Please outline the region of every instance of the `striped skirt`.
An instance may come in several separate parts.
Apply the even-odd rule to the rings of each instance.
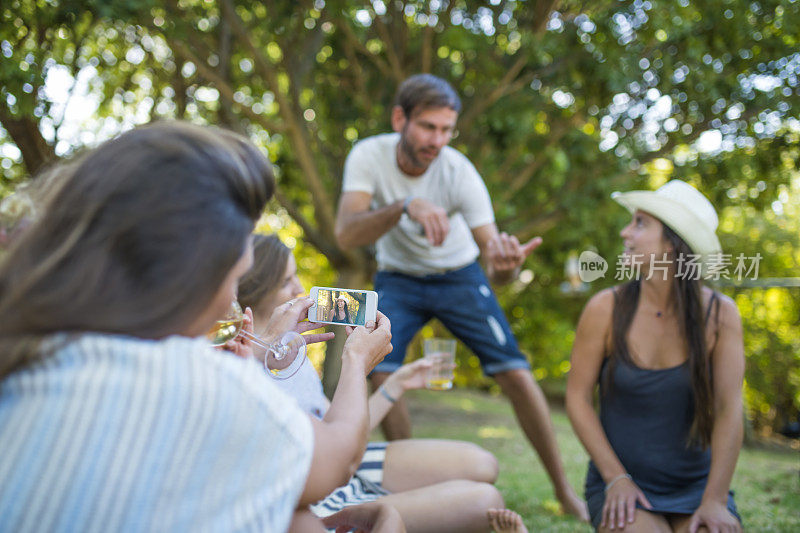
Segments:
[[[316,516],[323,518],[335,513],[348,506],[371,502],[382,496],[390,494],[382,486],[384,458],[387,442],[370,442],[355,474],[346,485],[336,489],[324,499],[311,506],[311,510]]]

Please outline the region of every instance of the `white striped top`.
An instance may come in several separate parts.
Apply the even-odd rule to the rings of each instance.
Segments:
[[[111,335],[87,334],[59,349],[53,357],[11,375],[0,383],[0,530],[17,532],[238,531],[282,532],[287,529],[310,467],[313,439],[309,418],[255,364],[214,351],[205,340],[176,337],[153,341]]]

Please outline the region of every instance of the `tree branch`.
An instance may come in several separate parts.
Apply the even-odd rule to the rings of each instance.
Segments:
[[[483,97],[473,98],[473,104],[468,111],[464,113],[459,123],[459,128],[467,130],[471,129],[473,121],[493,104],[503,96],[507,94],[509,84],[514,80],[524,66],[527,60],[523,53],[521,54],[508,70],[500,81],[489,94]],[[515,84],[516,90],[520,87],[516,85]]]
[[[368,58],[386,78],[393,78],[393,73],[388,64],[379,57],[371,53],[355,34],[347,21],[346,21],[338,17],[334,19],[334,23],[344,34],[348,42],[352,45],[354,49],[358,51]]]
[[[307,218],[305,218],[295,204],[285,195],[279,186],[275,191],[275,198],[278,202],[287,212],[290,216],[302,229],[304,239],[312,245],[321,253],[326,256],[331,263],[338,268],[345,264],[354,265],[358,264],[356,254],[348,254],[344,253],[334,245],[330,244],[333,242],[311,225]]]
[[[540,34],[546,27],[549,15],[556,6],[558,0],[540,0],[535,3],[534,10],[534,24],[532,28],[535,34]]]
[[[57,143],[58,138],[58,134],[65,118],[67,108],[74,95],[74,92],[76,87],[79,68],[78,64],[80,57],[80,51],[87,37],[91,30],[94,19],[94,15],[92,12],[92,22],[89,23],[88,27],[84,33],[76,38],[74,46],[74,54],[70,65],[71,83],[67,93],[67,98],[62,110],[61,117],[54,121],[54,138]]]
[[[434,32],[434,28],[430,23],[430,18],[433,14],[429,2],[427,11],[428,23],[422,31],[422,42],[420,56],[421,54],[421,72],[428,73],[431,71],[432,59],[432,53]]]
[[[286,129],[284,125],[269,119],[262,114],[257,113],[249,106],[236,102],[234,98],[234,89],[211,67],[203,60],[197,57],[191,49],[185,44],[179,41],[173,40],[169,40],[170,47],[183,59],[190,61],[194,64],[201,75],[215,86],[220,93],[220,95],[233,105],[238,107],[249,119],[271,132],[282,132]]]
[[[310,143],[305,130],[298,116],[293,113],[293,105],[284,92],[280,90],[280,85],[278,81],[278,74],[259,48],[255,46],[242,20],[236,12],[231,0],[222,0],[223,7],[227,12],[234,32],[254,58],[256,67],[272,90],[279,107],[279,112],[287,127],[287,131],[311,195],[318,221],[318,227],[333,241],[333,234],[334,222],[333,201],[323,184],[312,154],[309,147]]]
[[[231,86],[231,78],[232,74],[231,70],[232,42],[230,25],[224,12],[222,11],[218,28],[219,34],[218,56],[219,60],[217,71],[221,79],[225,80],[227,86]],[[236,118],[233,111],[233,102],[227,98],[222,98],[218,112],[219,120],[222,124],[241,133],[241,123]]]
[[[370,97],[370,93],[366,87],[364,70],[356,54],[351,41],[345,38],[343,45],[345,55],[351,67],[349,71],[354,82],[356,89],[355,93],[363,96],[365,101],[361,112],[365,113],[372,108],[372,101]]]
[[[38,126],[38,122],[27,116],[13,116],[7,106],[5,100],[0,100],[0,122],[22,154],[23,161],[29,174],[33,175],[48,162],[56,157],[53,147],[42,136]]]
[[[534,218],[517,231],[515,233],[522,242],[526,241],[535,236],[541,235],[554,228],[563,220],[566,215],[566,209],[559,207],[547,213]]]
[[[319,49],[325,37],[322,27],[323,18],[321,17],[313,30],[296,35],[296,39],[291,40],[295,43],[291,48],[281,47],[285,49],[297,50],[297,52],[283,57],[283,65],[293,65],[298,79],[304,79],[308,73],[314,66],[316,62],[316,55],[315,50]],[[313,9],[313,3],[305,0],[302,3],[305,9]]]
[[[401,63],[393,44],[393,41],[386,25],[380,16],[379,17],[370,4],[369,10],[372,15],[373,20],[373,24],[379,36],[383,42],[392,72],[392,76],[398,84],[405,78]]]
[[[546,149],[558,144],[564,137],[578,122],[577,115],[574,115],[570,120],[560,123],[558,129],[551,132],[543,149],[538,152],[542,154],[542,157],[535,157],[531,162],[527,164],[519,174],[513,178],[504,191],[503,198],[504,202],[510,201],[517,192],[534,176],[547,160],[543,155]]]
[[[325,242],[320,233],[314,228],[297,207],[283,192],[279,186],[275,190],[275,198],[278,202],[287,212],[292,218],[302,229],[306,237],[315,247],[319,247],[319,244]]]
[[[449,0],[443,16],[438,20],[442,21],[444,18],[443,25],[444,23],[443,29],[446,29],[447,26],[451,24],[451,20],[452,12],[456,4],[456,0]]]

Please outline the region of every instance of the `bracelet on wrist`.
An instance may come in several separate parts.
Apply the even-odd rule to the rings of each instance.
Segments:
[[[632,481],[632,478],[630,474],[626,473],[617,476],[607,483],[605,487],[604,492],[607,493],[616,482],[622,479],[627,479],[631,481]]]
[[[380,392],[389,402],[393,404],[396,403],[397,399],[390,395],[383,385],[382,385],[378,387],[378,392]]]
[[[408,214],[408,207],[410,203],[414,198],[413,196],[407,196],[403,204],[403,208],[402,211],[403,213]]]

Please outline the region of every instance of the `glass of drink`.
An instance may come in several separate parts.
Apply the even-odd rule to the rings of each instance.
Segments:
[[[238,302],[234,301],[224,317],[216,322],[215,326],[207,333],[207,337],[213,346],[222,346],[227,342],[240,336],[249,340],[252,344],[265,350],[264,363],[265,368],[270,376],[276,379],[286,379],[293,376],[306,361],[306,345],[303,336],[293,331],[286,332],[276,343],[271,343],[259,336],[243,329],[244,315]]]
[[[425,339],[423,348],[424,358],[431,361],[432,365],[428,372],[426,383],[426,388],[433,390],[448,390],[452,388],[454,375],[456,341],[453,339],[446,339],[433,338],[429,339]]]

